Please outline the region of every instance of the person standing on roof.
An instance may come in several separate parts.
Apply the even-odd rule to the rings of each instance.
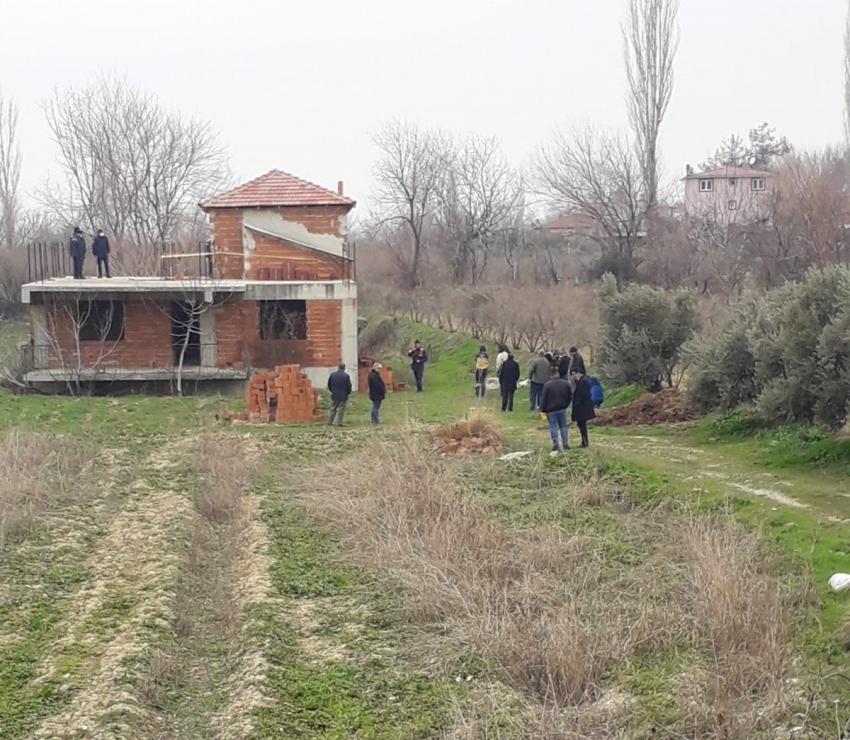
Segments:
[[[104,270],[106,279],[111,277],[109,263],[110,248],[109,241],[104,232],[103,229],[99,229],[92,245],[92,250],[97,262],[98,278],[104,277]]]
[[[83,265],[86,253],[86,248],[85,241],[82,230],[78,227],[74,227],[73,234],[69,243],[69,253],[72,260],[74,279],[83,279]]]
[[[428,360],[428,356],[427,352],[422,346],[420,340],[415,340],[413,348],[408,351],[408,356],[411,360],[411,367],[416,383],[417,392],[423,392],[423,383],[424,367]]]
[[[475,358],[475,395],[476,399],[484,399],[486,392],[486,383],[489,366],[489,355],[486,350],[486,346],[480,345],[478,353]]]

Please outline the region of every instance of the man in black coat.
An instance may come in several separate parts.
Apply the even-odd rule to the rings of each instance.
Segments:
[[[98,278],[102,278],[105,270],[105,278],[110,278],[109,258],[110,250],[109,242],[103,230],[99,229],[92,245],[92,251],[97,261]]]
[[[502,363],[498,372],[498,376],[501,394],[501,409],[503,412],[508,411],[512,412],[513,408],[514,396],[517,389],[521,371],[519,363],[515,360],[513,355],[508,353],[507,358]]]
[[[370,401],[372,402],[371,417],[371,423],[374,425],[380,425],[380,408],[386,396],[387,390],[386,385],[380,374],[382,367],[381,363],[375,363],[372,368],[368,376],[368,390]]]
[[[345,371],[346,367],[344,363],[340,363],[337,371],[331,374],[328,381],[328,389],[331,395],[331,408],[329,421],[329,425],[335,425],[339,427],[343,426],[343,420],[348,399],[352,392],[352,385],[350,377]]]
[[[83,279],[83,265],[86,253],[86,246],[82,231],[79,227],[75,227],[69,243],[69,252],[72,262],[74,279]]]
[[[558,370],[558,374],[561,379],[565,379],[569,381],[569,369],[573,357],[565,352],[564,348],[560,348],[558,351],[559,359]]]
[[[570,359],[569,366],[569,373],[571,376],[573,372],[578,371],[583,375],[586,375],[586,369],[584,361],[576,346],[572,346],[569,350],[569,355]]]
[[[573,394],[572,411],[572,419],[577,425],[581,435],[581,448],[587,448],[589,444],[587,422],[596,416],[592,399],[590,382],[588,377],[577,369],[573,369],[571,374],[575,387]]]

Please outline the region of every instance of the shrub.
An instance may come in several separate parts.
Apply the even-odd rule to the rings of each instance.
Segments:
[[[672,388],[680,360],[680,351],[684,343],[699,329],[700,319],[696,298],[693,292],[685,290],[669,292],[645,286],[634,286],[619,290],[614,275],[604,276],[600,300],[601,343],[599,364],[603,377],[614,385],[637,384],[653,392],[660,391],[664,382]]]
[[[810,270],[800,283],[789,283],[762,296],[747,295],[736,306],[724,329],[713,339],[692,341],[683,352],[691,365],[688,386],[689,402],[702,409],[729,409],[741,403],[752,403],[759,421],[768,425],[791,423],[815,423],[836,429],[844,423],[850,402],[850,267],[833,267],[822,270]]]

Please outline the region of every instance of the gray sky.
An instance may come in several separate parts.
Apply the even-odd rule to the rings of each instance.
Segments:
[[[476,132],[499,137],[509,158],[519,166],[554,127],[591,122],[605,128],[626,128],[620,23],[625,0],[369,0],[124,0],[5,0],[0,28],[0,90],[17,101],[20,111],[20,141],[24,158],[23,186],[30,191],[50,170],[56,175],[55,154],[40,105],[55,87],[82,86],[103,72],[123,75],[134,86],[155,94],[165,105],[212,120],[231,155],[234,172],[241,181],[278,167],[331,188],[344,178],[347,193],[366,204],[375,154],[369,135],[388,119],[399,118],[460,133]],[[845,0],[683,0],[679,18],[682,40],[676,63],[675,91],[662,134],[663,161],[668,178],[680,175],[687,163],[697,164],[731,131],[742,134],[765,119],[800,148],[839,142],[842,130],[842,46]]]

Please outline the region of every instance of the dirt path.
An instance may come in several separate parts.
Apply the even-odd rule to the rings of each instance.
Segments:
[[[613,435],[598,434],[594,438],[594,445],[623,459],[651,467],[658,472],[690,485],[694,493],[713,491],[737,495],[744,494],[770,507],[785,507],[808,511],[832,521],[850,521],[850,480],[823,471],[811,470],[804,472],[789,470],[771,471],[741,459],[734,448],[721,445],[711,448],[688,446],[669,436]]]

